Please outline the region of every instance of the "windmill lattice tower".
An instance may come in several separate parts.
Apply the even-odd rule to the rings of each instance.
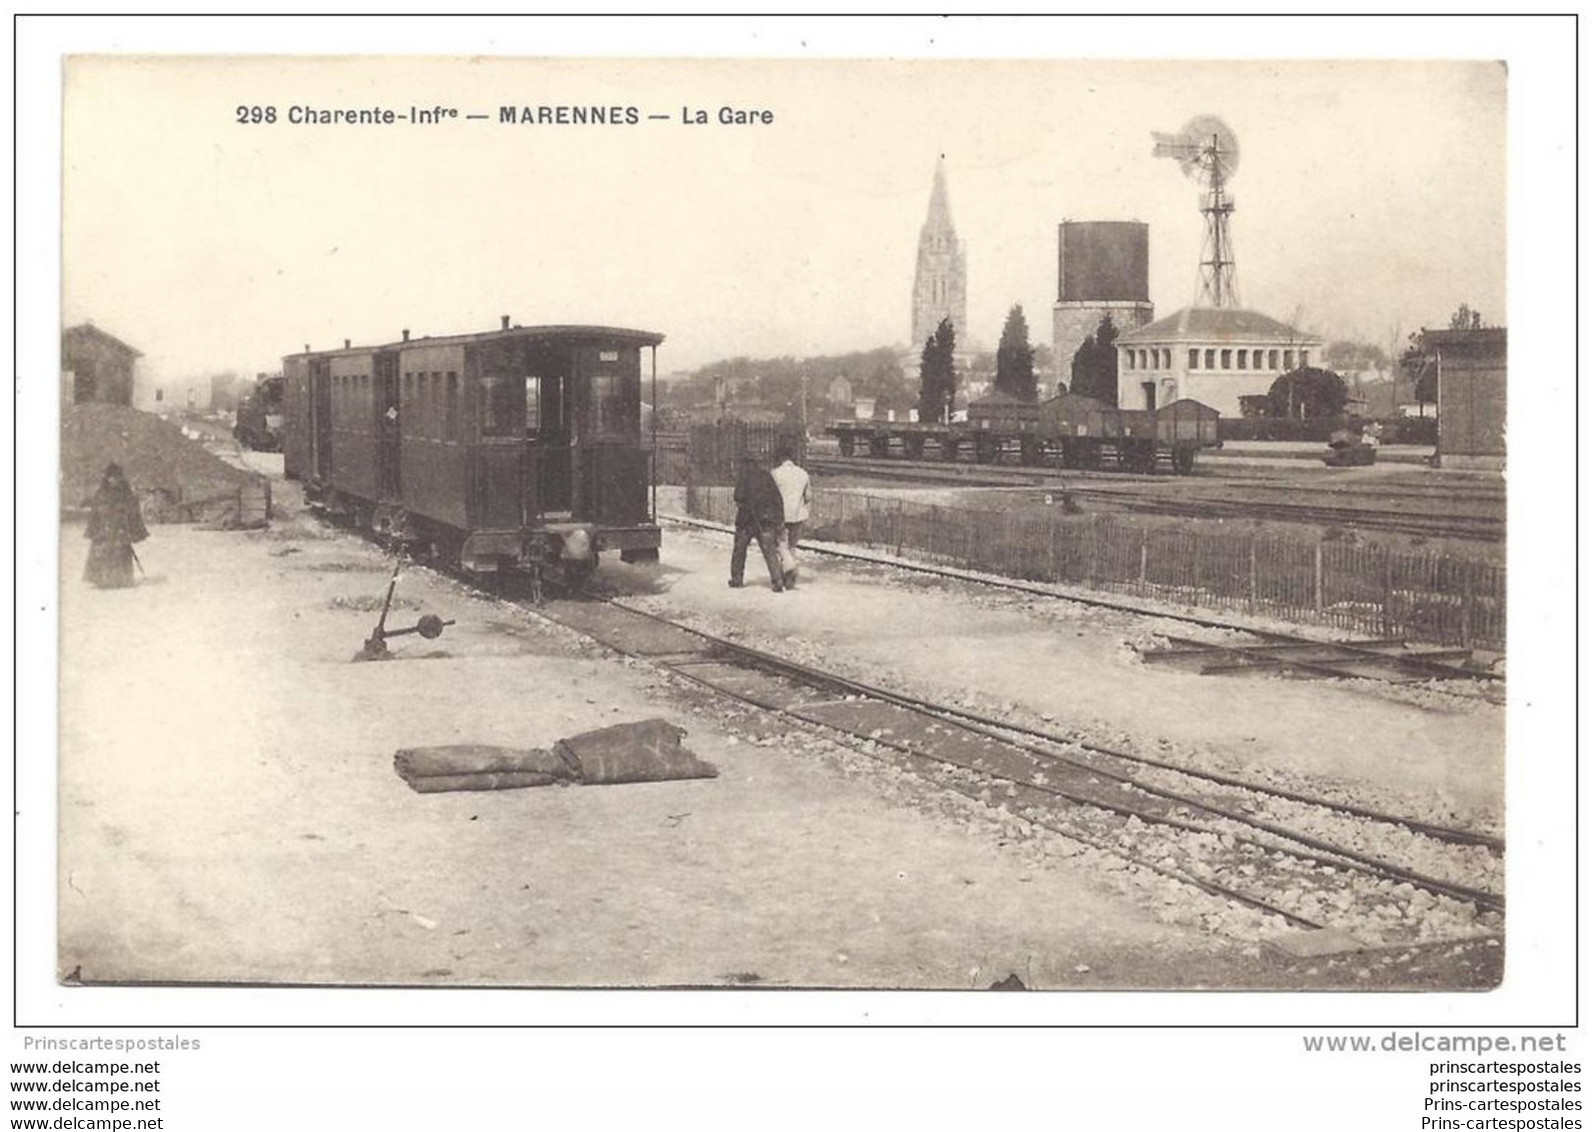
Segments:
[[[1192,120],[1176,135],[1155,133],[1153,156],[1177,159],[1183,172],[1203,188],[1201,211],[1207,221],[1200,271],[1200,296],[1198,305],[1219,308],[1237,308],[1239,304],[1236,281],[1236,267],[1229,224],[1235,205],[1227,193],[1227,184],[1237,170],[1239,151],[1236,136],[1221,120],[1212,116],[1200,116]]]

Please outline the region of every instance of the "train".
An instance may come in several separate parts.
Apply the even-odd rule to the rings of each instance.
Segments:
[[[280,375],[269,377],[262,377],[240,402],[236,410],[233,436],[246,448],[257,451],[276,452],[282,449],[284,386],[284,378]]]
[[[1192,472],[1200,449],[1220,447],[1218,410],[1191,399],[1180,399],[1154,409],[1123,409],[1086,396],[1066,392],[1041,402],[1026,401],[1002,392],[969,403],[966,420],[942,424],[869,420],[842,420],[829,425],[826,432],[838,438],[841,455],[924,459],[931,445],[939,459],[955,461],[967,450],[978,463],[997,463],[1010,456],[1023,465],[1055,464],[1065,468],[1109,468],[1137,472],[1168,470],[1181,474]]]
[[[529,574],[538,590],[544,577],[576,585],[596,568],[600,553],[617,552],[625,562],[656,562],[662,545],[653,480],[653,448],[642,435],[642,361],[649,349],[653,385],[661,333],[599,325],[518,326],[505,317],[497,330],[440,337],[403,338],[385,345],[300,352],[283,358],[285,476],[300,481],[312,507],[475,575]]]

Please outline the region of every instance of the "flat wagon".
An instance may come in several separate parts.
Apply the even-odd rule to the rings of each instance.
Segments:
[[[969,404],[966,421],[941,424],[865,420],[836,422],[828,428],[845,456],[864,454],[877,458],[899,455],[908,459],[923,459],[931,451],[942,460],[958,460],[966,450],[979,463],[997,463],[1009,457],[1025,465],[1057,464],[1070,468],[1111,468],[1148,473],[1163,467],[1184,475],[1192,470],[1199,449],[1219,446],[1219,411],[1187,398],[1153,409],[1122,409],[1089,397],[1067,393],[1037,403],[998,393]]]

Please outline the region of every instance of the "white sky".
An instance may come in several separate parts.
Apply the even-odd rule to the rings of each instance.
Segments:
[[[1241,141],[1233,230],[1243,304],[1333,337],[1353,335],[1388,346],[1390,332],[1443,323],[1461,301],[1505,321],[1505,72],[1491,62],[1192,62],[779,60],[649,61],[506,59],[86,57],[68,64],[65,94],[63,321],[90,320],[146,352],[145,373],[163,380],[278,368],[282,354],[317,347],[494,328],[503,313],[520,322],[602,322],[662,331],[661,372],[735,355],[820,354],[907,342],[916,243],[938,154],[945,154],[952,214],[968,254],[970,335],[992,347],[1009,306],[1022,303],[1035,341],[1048,343],[1056,282],[1056,224],[1063,219],[1136,219],[1150,223],[1150,294],[1162,316],[1194,300],[1203,227],[1198,190],[1171,161],[1151,157],[1152,131],[1174,132],[1199,113],[1221,116]],[[289,106],[406,108],[440,103],[493,118],[434,126],[316,127],[285,124]],[[498,125],[503,104],[624,104],[675,118],[631,127]],[[771,108],[768,127],[681,126],[681,108]],[[276,126],[237,125],[237,104],[275,105]]]

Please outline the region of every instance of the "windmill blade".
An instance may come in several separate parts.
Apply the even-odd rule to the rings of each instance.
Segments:
[[[1175,135],[1158,132],[1152,132],[1154,145],[1152,151],[1153,157],[1169,157],[1175,159],[1186,176],[1191,174],[1198,166],[1200,158],[1200,147],[1183,135]]]

